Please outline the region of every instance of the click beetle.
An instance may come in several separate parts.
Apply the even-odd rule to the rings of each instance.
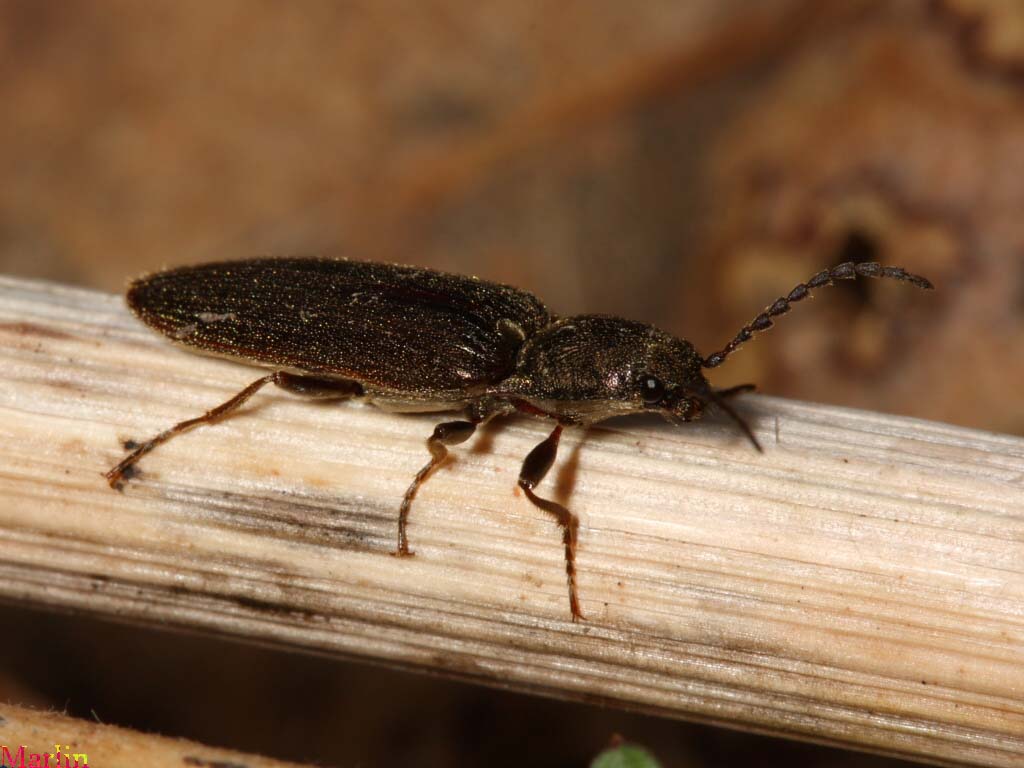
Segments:
[[[750,428],[727,399],[754,386],[713,389],[701,371],[719,366],[741,345],[819,287],[860,276],[897,279],[928,290],[930,281],[896,267],[849,262],[821,271],[767,307],[718,352],[702,357],[691,343],[644,323],[599,314],[556,318],[535,295],[512,287],[422,268],[335,259],[265,258],[170,269],[140,278],[127,289],[127,305],[145,324],[192,350],[265,367],[272,371],[203,415],[178,423],[135,448],[105,475],[111,486],[119,489],[141,457],[178,433],[229,415],[270,382],[297,395],[315,398],[361,398],[391,412],[461,412],[462,418],[438,424],[426,443],[431,457],[409,485],[399,508],[396,555],[411,556],[406,529],[411,504],[420,486],[447,457],[448,447],[465,442],[482,422],[517,411],[556,422],[550,434],[524,458],[517,485],[534,505],[553,516],[562,529],[571,618],[582,619],[577,593],[575,559],[579,519],[564,506],[534,493],[554,462],[563,427],[589,425],[619,415],[655,411],[674,424],[698,419],[709,405],[717,406],[737,424],[756,449],[762,449]]]

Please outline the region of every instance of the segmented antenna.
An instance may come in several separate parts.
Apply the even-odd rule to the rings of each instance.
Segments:
[[[876,262],[865,262],[861,263],[847,262],[830,269],[822,270],[805,283],[798,284],[787,296],[779,298],[743,328],[725,348],[706,357],[701,364],[705,368],[714,368],[723,363],[728,356],[744,343],[752,338],[755,332],[766,330],[774,325],[773,318],[789,312],[791,304],[801,301],[810,295],[812,289],[833,284],[835,280],[863,277],[889,278],[908,282],[919,288],[932,290],[933,286],[926,278],[909,273],[898,267],[883,266]]]

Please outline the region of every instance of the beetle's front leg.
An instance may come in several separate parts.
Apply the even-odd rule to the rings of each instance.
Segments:
[[[726,398],[733,397],[740,394],[756,391],[757,387],[755,384],[748,384],[750,383],[734,386],[722,389],[715,390],[715,392],[719,397]]]
[[[518,482],[529,500],[536,506],[554,517],[563,530],[563,538],[571,615],[574,622],[583,618],[579,605],[576,583],[575,554],[579,522],[578,518],[563,506],[553,501],[541,498],[534,494],[533,490],[543,479],[552,466],[556,456],[563,425],[559,423],[548,437],[531,451],[523,462]]]

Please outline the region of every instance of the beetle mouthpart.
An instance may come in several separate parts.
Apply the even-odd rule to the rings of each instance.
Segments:
[[[695,420],[702,414],[707,401],[703,394],[680,387],[667,398],[662,407],[662,412],[672,423],[681,424]]]

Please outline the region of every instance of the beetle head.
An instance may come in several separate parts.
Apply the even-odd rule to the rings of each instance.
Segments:
[[[658,412],[671,421],[689,421],[699,417],[709,397],[710,389],[701,371],[702,360],[691,344],[646,324],[605,316],[578,316],[561,319],[527,340],[519,352],[515,373],[493,390],[495,394],[524,401],[547,414],[578,423],[593,423],[613,416],[639,412]]]

